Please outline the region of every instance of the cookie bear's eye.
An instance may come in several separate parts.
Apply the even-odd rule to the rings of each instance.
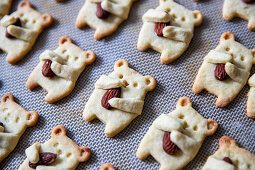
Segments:
[[[245,56],[242,55],[241,57],[241,61],[244,61],[245,60]]]
[[[184,16],[180,19],[183,21],[187,20],[186,19]]]
[[[68,153],[67,152],[66,157],[70,157],[72,154],[73,153]]]
[[[63,55],[67,50],[65,49],[63,49],[62,51]]]
[[[33,19],[32,22],[34,24],[37,22],[35,21],[37,20]]]
[[[168,8],[164,11],[169,12],[172,10],[169,8]]]
[[[231,49],[228,47],[226,47],[225,50],[228,51]]]
[[[194,131],[197,131],[198,129],[197,125],[196,124],[193,128]]]
[[[80,57],[76,56],[75,55],[74,60],[78,60],[78,58]]]
[[[177,117],[180,119],[184,119],[184,115],[182,114],[181,114]]]
[[[119,74],[119,78],[122,79],[123,78],[123,74]]]
[[[136,83],[135,81],[133,84],[133,87],[137,87],[138,85],[137,81]]]

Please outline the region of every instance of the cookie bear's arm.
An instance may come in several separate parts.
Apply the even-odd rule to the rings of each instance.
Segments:
[[[57,62],[52,62],[51,67],[52,71],[58,76],[68,80],[72,80],[74,76],[77,76],[73,74],[76,72],[74,71],[76,70],[71,67],[66,65],[63,65]]]
[[[34,144],[25,150],[26,155],[28,159],[31,163],[37,163],[40,159],[39,155],[40,151],[41,145],[40,143],[36,143]]]
[[[113,78],[105,75],[103,75],[96,81],[95,86],[95,88],[101,89],[105,89],[105,90],[109,89],[116,88],[124,86],[124,84],[118,79]]]
[[[141,114],[142,112],[143,107],[144,103],[144,101],[142,100],[137,99],[133,98],[112,98],[108,101],[111,106],[120,110],[125,111],[130,113]]]
[[[180,131],[182,130],[183,126],[176,118],[169,116],[165,114],[163,114],[159,116],[153,123],[153,124],[156,128],[161,130],[170,132],[175,130]],[[169,123],[170,122],[172,123]]]
[[[6,27],[10,25],[15,23],[17,19],[13,16],[11,15],[5,15],[0,21],[0,25],[4,27]]]
[[[7,32],[11,35],[15,37],[24,41],[30,42],[34,40],[36,37],[38,33],[39,32],[30,29],[24,28],[18,26],[12,25],[11,25],[7,27]]]

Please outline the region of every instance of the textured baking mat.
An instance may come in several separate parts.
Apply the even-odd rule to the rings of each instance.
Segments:
[[[80,164],[77,169],[98,169],[103,163],[110,162],[118,169],[159,169],[159,164],[150,156],[144,161],[138,160],[135,155],[139,143],[156,117],[163,113],[168,113],[174,110],[178,98],[184,96],[190,97],[193,101],[193,107],[206,118],[213,118],[219,123],[219,127],[215,135],[206,138],[198,154],[184,169],[201,169],[208,156],[214,153],[218,147],[218,139],[224,135],[230,135],[244,148],[255,153],[255,120],[248,119],[245,114],[248,88],[247,84],[234,101],[225,109],[215,108],[216,97],[203,91],[200,95],[194,94],[191,89],[196,75],[205,55],[217,46],[222,32],[231,31],[236,35],[238,41],[251,49],[255,47],[255,33],[247,30],[247,22],[240,19],[235,19],[231,22],[223,21],[222,16],[222,0],[203,0],[203,2],[196,3],[191,0],[177,0],[177,2],[192,10],[200,10],[204,16],[203,24],[195,29],[195,35],[187,51],[178,59],[170,65],[161,65],[160,60],[160,54],[154,51],[141,52],[137,50],[136,46],[139,33],[142,23],[141,16],[150,8],[158,7],[158,0],[139,0],[133,4],[128,20],[122,23],[115,33],[101,41],[97,41],[93,39],[94,30],[87,28],[80,30],[75,27],[75,21],[78,13],[85,0],[69,0],[64,3],[57,3],[53,0],[33,0],[32,3],[36,9],[43,13],[50,13],[54,18],[54,24],[43,32],[29,54],[16,65],[7,64],[5,52],[0,54],[0,95],[2,96],[6,93],[11,93],[16,97],[16,101],[28,110],[36,110],[40,116],[37,126],[28,128],[13,151],[0,165],[0,169],[17,169],[25,159],[25,149],[36,142],[44,142],[50,139],[52,128],[59,124],[64,125],[68,130],[67,135],[80,145],[86,145],[92,150],[92,158],[87,162]],[[125,58],[135,70],[144,75],[150,75],[156,78],[158,84],[155,90],[147,94],[142,115],[138,116],[132,123],[114,138],[107,138],[104,134],[104,124],[97,120],[88,123],[82,119],[82,111],[94,88],[95,81],[103,74],[107,74],[113,71],[114,62],[121,58]],[[27,78],[39,61],[39,56],[44,50],[49,49],[53,50],[58,47],[59,38],[65,35],[70,36],[76,44],[86,50],[95,50],[97,58],[94,64],[88,66],[79,78],[73,91],[69,96],[54,104],[47,104],[44,100],[46,92],[38,87],[32,92],[26,89],[25,84]],[[16,10],[19,0],[12,4],[12,11]]]

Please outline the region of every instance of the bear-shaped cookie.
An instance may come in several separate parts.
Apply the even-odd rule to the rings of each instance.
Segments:
[[[40,56],[40,61],[29,77],[26,83],[26,87],[30,90],[33,90],[36,86],[40,86],[48,92],[45,99],[48,103],[53,103],[65,97],[71,93],[79,76],[83,71],[85,69],[86,65],[90,64],[94,62],[96,57],[95,53],[92,51],[85,51],[76,45],[72,43],[72,39],[68,36],[60,37],[59,46],[55,51],[48,50],[44,51]]]
[[[122,22],[128,18],[129,12],[132,5],[135,0],[86,0],[84,5],[80,11],[76,20],[76,27],[80,29],[81,29],[87,25],[96,30],[94,35],[94,39],[99,40],[111,34],[116,31],[118,27]]]
[[[248,29],[252,31],[255,31],[255,1],[253,0],[224,0],[223,11],[223,18],[228,21],[231,20],[236,17],[239,17],[243,19],[248,21]]]
[[[51,169],[60,170],[75,169],[80,162],[85,162],[90,158],[91,152],[89,148],[85,146],[78,146],[76,143],[66,136],[66,129],[63,125],[59,125],[54,128],[52,132],[51,139],[43,143],[36,143],[29,147],[25,151],[27,157],[24,162],[20,165],[19,170],[30,170],[35,169],[40,170],[44,169],[51,170]]]
[[[250,87],[249,93],[248,94],[247,109],[247,115],[250,119],[251,118],[255,119],[255,74],[254,74],[249,78],[248,83]]]
[[[5,15],[0,21],[0,49],[4,51],[8,54],[6,59],[9,64],[14,64],[23,58],[31,49],[40,33],[42,32],[44,28],[50,26],[54,19],[48,14],[41,14],[32,8],[31,2],[27,1],[23,1],[18,5],[18,10],[10,15]]]
[[[219,169],[226,170],[254,170],[255,168],[255,155],[248,151],[242,148],[238,147],[238,146],[235,140],[228,136],[224,136],[220,138],[219,143],[219,149],[212,155],[207,159],[207,161],[202,169],[203,170],[221,170]]]
[[[175,110],[168,114],[163,114],[158,117],[153,123],[139,145],[136,155],[138,159],[142,160],[146,159],[151,154],[160,164],[160,170],[167,170],[172,169],[174,170],[183,168],[187,164],[193,159],[199,150],[206,136],[213,135],[216,131],[218,126],[217,122],[211,119],[206,119],[200,115],[197,111],[192,108],[192,103],[191,98],[183,97],[178,100]]]
[[[19,139],[25,131],[27,127],[36,125],[39,116],[38,116],[37,112],[33,111],[27,111],[19,105],[14,101],[14,97],[12,94],[8,93],[3,96],[1,100],[0,111],[0,162],[12,152],[18,143]]]
[[[174,0],[159,0],[160,5],[155,9],[149,9],[143,16],[143,25],[140,32],[137,47],[139,50],[144,51],[150,48],[161,53],[161,62],[164,64],[169,64],[182,55],[184,51],[188,48],[190,42],[193,36],[194,28],[195,26],[199,26],[202,22],[203,17],[200,11],[191,11],[180,5],[174,2]]]
[[[216,104],[217,107],[224,107],[230,103],[238,94],[247,82],[249,77],[251,68],[254,61],[255,54],[255,50],[250,50],[241,44],[235,41],[235,35],[231,32],[226,32],[222,34],[220,39],[220,43],[215,49],[210,51],[204,59],[203,63],[199,70],[194,83],[193,88],[194,93],[200,93],[204,89],[218,97]]]
[[[123,59],[119,59],[115,64],[113,72],[107,76],[103,75],[99,78],[95,84],[95,89],[92,94],[87,103],[84,110],[83,115],[84,120],[90,121],[96,118],[96,117],[104,123],[106,124],[105,133],[106,137],[113,137],[121,131],[135,118],[142,113],[144,103],[144,99],[147,92],[153,90],[156,86],[156,81],[153,77],[149,76],[144,76],[129,67],[127,61]]]
[[[0,3],[0,20],[4,15],[8,14],[11,7],[12,0],[1,0]]]

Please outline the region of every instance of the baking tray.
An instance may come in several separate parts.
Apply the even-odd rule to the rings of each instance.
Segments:
[[[234,138],[240,146],[254,153],[255,149],[255,121],[246,117],[246,104],[249,87],[246,85],[240,93],[230,105],[222,109],[215,107],[216,97],[206,92],[197,95],[193,93],[191,89],[196,75],[205,55],[217,46],[222,32],[231,31],[236,35],[238,41],[250,49],[254,48],[255,33],[248,30],[246,21],[237,18],[230,22],[224,21],[222,17],[223,0],[204,0],[198,3],[188,0],[177,0],[177,2],[192,10],[199,10],[203,13],[204,19],[201,27],[196,27],[194,37],[187,51],[178,59],[169,65],[161,65],[160,60],[160,54],[152,50],[141,52],[136,49],[139,32],[142,26],[142,16],[148,9],[157,7],[159,3],[157,0],[139,0],[135,2],[130,12],[129,18],[121,24],[117,31],[99,42],[93,39],[94,30],[87,27],[81,31],[75,27],[75,21],[79,11],[85,0],[69,0],[64,3],[57,3],[53,0],[30,0],[34,7],[42,13],[50,13],[54,18],[54,24],[41,34],[33,48],[26,57],[15,65],[11,65],[6,62],[6,53],[0,53],[0,95],[2,96],[6,93],[12,93],[19,104],[28,110],[36,110],[40,116],[37,126],[28,128],[13,151],[0,165],[0,169],[17,169],[26,158],[25,149],[36,142],[44,142],[50,139],[52,128],[62,123],[68,130],[67,135],[80,145],[86,145],[92,150],[92,158],[84,163],[80,163],[77,169],[97,169],[106,162],[110,162],[118,169],[159,169],[159,164],[150,156],[144,161],[138,160],[135,155],[138,145],[152,123],[160,114],[168,113],[174,110],[178,98],[184,96],[190,97],[193,101],[193,107],[206,118],[211,118],[220,123],[217,132],[213,136],[207,137],[197,155],[184,169],[201,169],[207,158],[217,150],[219,138],[224,135],[228,135]],[[150,75],[156,78],[157,86],[155,90],[147,94],[142,115],[133,120],[123,131],[113,138],[108,138],[103,134],[105,126],[102,122],[95,120],[89,123],[82,119],[82,114],[84,107],[94,88],[94,84],[100,75],[112,73],[114,64],[120,58],[126,59],[132,68],[144,75]],[[96,52],[97,58],[94,64],[88,66],[79,78],[73,91],[70,95],[54,104],[48,104],[43,100],[47,92],[40,87],[31,92],[25,87],[26,80],[39,61],[39,55],[47,49],[53,50],[58,47],[59,37],[69,35],[77,45],[86,50],[92,50]],[[13,1],[12,12],[16,10],[20,0]]]

